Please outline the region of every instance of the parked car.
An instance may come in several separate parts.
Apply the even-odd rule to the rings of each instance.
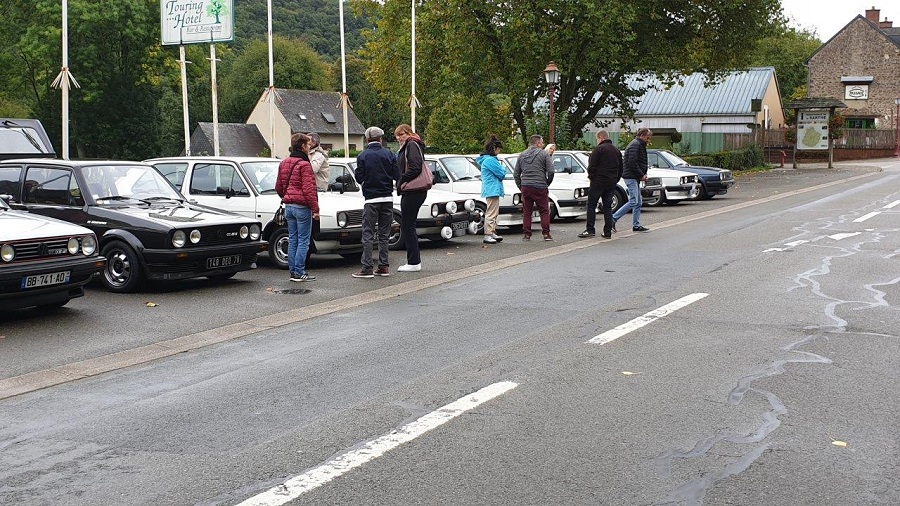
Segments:
[[[693,173],[699,176],[699,188],[698,199],[710,199],[717,195],[725,195],[734,184],[733,174],[730,170],[711,167],[693,166],[671,151],[666,150],[648,149],[648,161],[650,166],[666,169],[673,169]]]
[[[586,177],[582,180],[573,178],[557,178],[555,176],[549,187],[550,213],[551,219],[563,219],[572,220],[586,217],[586,208],[590,184]],[[507,170],[506,180],[514,181],[514,167],[519,155],[501,154],[498,158]],[[534,217],[539,217],[538,211],[534,211]]]
[[[587,169],[590,153],[581,151],[569,151],[557,150],[552,157],[555,173],[554,182],[558,179],[565,179],[590,182],[587,178]],[[641,193],[644,203],[654,203],[661,198],[663,189],[661,180],[655,177],[650,177],[647,181],[641,182]],[[617,184],[617,189],[613,197],[612,210],[616,211],[627,202],[627,187],[621,178]],[[513,168],[518,158],[518,154],[506,155],[506,163]],[[602,204],[598,202],[597,211],[602,213]]]
[[[13,188],[11,207],[85,226],[97,236],[101,255],[107,259],[101,280],[111,292],[132,292],[145,280],[177,280],[203,276],[217,280],[227,279],[239,272],[255,268],[258,253],[265,250],[266,244],[260,240],[260,223],[256,220],[187,203],[174,187],[151,166],[140,162],[21,159],[0,162],[0,184]]]
[[[4,199],[0,197],[0,312],[35,306],[39,308],[56,308],[64,306],[70,300],[84,295],[83,286],[94,278],[105,267],[105,260],[99,256],[97,238],[89,229],[58,220],[24,212],[11,210]]]
[[[425,201],[419,210],[416,221],[417,237],[435,241],[445,241],[455,237],[477,233],[479,224],[483,219],[483,214],[477,203],[486,204],[483,199],[433,188],[429,191]],[[356,158],[329,158],[330,169],[328,191],[356,195],[362,198],[361,188],[355,178]],[[403,249],[405,244],[401,231],[398,227],[389,238],[389,248],[395,250]],[[393,198],[395,223],[400,223],[400,197],[395,191]]]
[[[48,135],[40,121],[35,119],[20,119],[0,118],[0,160],[20,158],[55,158],[56,155]],[[0,187],[0,194],[4,193]]]
[[[263,225],[261,237],[269,243],[269,258],[272,263],[282,269],[287,269],[288,241],[288,231],[286,226],[279,226],[273,222],[275,213],[281,204],[281,199],[275,191],[275,186],[280,160],[271,158],[249,157],[171,157],[147,160],[191,202],[227,211],[260,221]],[[314,234],[310,252],[318,254],[337,254],[347,257],[358,257],[362,250],[361,235],[363,204],[359,197],[319,192],[320,217]]]
[[[480,199],[482,188],[480,168],[471,158],[465,155],[439,154],[431,155],[425,154],[425,162],[432,171],[433,175],[434,188],[461,194]],[[516,228],[523,225],[522,216],[521,193],[513,181],[503,181],[505,197],[500,199],[500,207],[497,225]],[[479,201],[475,204],[483,219],[478,224],[478,234],[483,233],[486,210],[486,203]]]

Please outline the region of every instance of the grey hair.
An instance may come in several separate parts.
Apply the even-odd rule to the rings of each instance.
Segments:
[[[315,146],[319,146],[321,142],[321,140],[319,134],[313,132],[308,134]]]
[[[538,142],[543,140],[543,136],[536,134],[530,137],[530,145],[535,147]]]

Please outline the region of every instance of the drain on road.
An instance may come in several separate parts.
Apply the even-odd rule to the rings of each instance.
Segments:
[[[288,294],[301,295],[310,293],[312,291],[309,289],[301,288],[287,289],[283,289],[274,288],[270,291],[276,294]]]

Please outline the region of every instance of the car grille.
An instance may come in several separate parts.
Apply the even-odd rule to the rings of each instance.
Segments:
[[[345,212],[347,216],[347,227],[357,227],[362,225],[363,217],[363,210],[349,210]]]
[[[221,244],[231,244],[247,242],[250,239],[241,239],[239,233],[241,227],[245,224],[230,224],[218,226],[200,228],[201,238],[198,246]],[[192,245],[189,240],[186,246]],[[189,229],[184,229],[186,233],[189,233]],[[246,224],[249,228],[251,224]]]
[[[70,256],[67,248],[68,238],[61,238],[57,239],[49,239],[35,242],[19,243],[13,244],[16,253],[14,261],[25,261],[39,259]]]

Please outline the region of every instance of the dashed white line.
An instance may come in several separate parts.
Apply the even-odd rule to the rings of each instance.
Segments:
[[[787,250],[793,247],[801,245],[810,242],[807,240],[799,240],[785,243],[784,247],[780,248],[769,248],[763,251],[763,253],[768,252],[782,252]]]
[[[694,293],[674,301],[644,315],[618,326],[599,335],[587,341],[590,344],[597,344],[601,345],[606,344],[673,312],[710,295],[706,293]]]
[[[366,443],[361,447],[341,455],[260,494],[242,502],[237,506],[279,506],[295,499],[307,492],[327,483],[351,470],[377,458],[391,450],[422,435],[427,432],[444,424],[464,413],[517,387],[517,383],[506,381],[492,384],[442,407],[420,418],[385,435]]]
[[[898,205],[900,205],[900,200],[896,200],[884,206],[883,209],[890,209],[897,206]]]
[[[881,211],[875,211],[864,215],[852,221],[855,223],[859,223],[867,220],[881,213]]]
[[[851,237],[853,237],[861,234],[861,232],[855,232],[851,233],[842,233],[826,236],[836,241]]]

